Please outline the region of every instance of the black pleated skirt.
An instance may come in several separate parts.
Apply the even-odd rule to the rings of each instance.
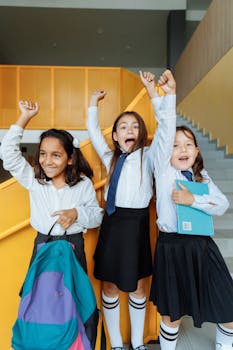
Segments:
[[[224,323],[233,322],[233,281],[222,256],[217,246],[214,242],[211,237],[206,236],[188,235],[160,232],[156,247],[154,262],[152,283],[150,295],[150,300],[157,306],[158,310],[161,315],[169,315],[172,321],[178,320],[185,315],[192,316],[195,327],[201,327],[203,322]]]
[[[132,292],[137,290],[137,281],[152,274],[152,262],[150,242],[149,231],[149,208],[137,209],[120,208],[118,207],[113,215],[109,216],[105,213],[101,227],[98,241],[94,256],[95,261],[94,272],[94,276],[98,279],[116,284],[119,289],[126,292]]]

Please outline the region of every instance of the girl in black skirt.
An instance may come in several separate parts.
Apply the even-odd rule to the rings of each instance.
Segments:
[[[114,151],[110,149],[103,136],[99,126],[97,109],[98,103],[107,94],[103,91],[96,91],[91,97],[88,113],[88,131],[94,147],[107,170],[109,179],[109,188],[105,196],[107,203],[106,209],[94,257],[95,261],[94,276],[103,282],[102,299],[104,314],[112,348],[122,349],[123,345],[120,328],[119,290],[129,293],[129,309],[131,325],[131,341],[133,349],[145,349],[143,342],[143,336],[146,305],[146,299],[144,285],[144,278],[152,274],[152,262],[149,235],[149,203],[153,193],[153,170],[152,163],[155,153],[155,148],[153,142],[151,147],[146,147],[147,133],[145,125],[142,119],[136,112],[128,111],[121,114],[115,121],[112,132]],[[153,73],[140,73],[141,79],[155,108],[157,93],[155,88]],[[114,182],[117,187],[113,205],[110,198],[113,193]],[[120,172],[119,180],[117,179],[118,165],[121,160],[123,165]]]
[[[159,84],[167,93],[156,112],[158,127],[154,141],[157,147],[154,162],[157,197],[157,212],[158,218],[157,222],[160,232],[156,247],[150,298],[157,307],[162,317],[160,328],[160,344],[162,350],[175,350],[180,322],[183,315],[188,315],[192,316],[195,327],[201,327],[203,322],[210,322],[217,323],[216,334],[216,349],[232,349],[233,339],[233,283],[232,278],[216,245],[210,236],[177,234],[177,225],[176,204],[191,206],[210,215],[221,215],[225,212],[229,205],[226,198],[213,182],[204,168],[203,161],[195,136],[190,129],[184,126],[176,127],[175,102],[173,112],[167,119],[165,111],[168,104],[163,101],[168,98],[175,100],[175,92],[176,86],[175,81],[170,71],[166,71],[159,79]],[[194,195],[187,190],[185,186],[180,185],[180,190],[175,189],[175,179],[186,180],[189,176],[189,181],[208,183],[209,195]]]

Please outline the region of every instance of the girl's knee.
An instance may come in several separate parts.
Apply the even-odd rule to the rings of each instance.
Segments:
[[[133,297],[141,299],[140,298],[146,297],[145,296],[145,289],[144,280],[142,279],[138,281],[137,285],[137,289],[133,292],[130,293]]]
[[[119,294],[119,290],[118,288],[115,284],[108,282],[103,282],[102,286],[102,290],[104,294],[108,297],[112,298],[117,296]]]
[[[226,328],[230,328],[229,329],[233,330],[233,322],[229,322],[231,323],[225,323],[222,325]]]
[[[164,324],[168,326],[168,327],[175,328],[179,327],[181,322],[181,319],[175,321],[171,321],[170,316],[162,316],[162,320]]]

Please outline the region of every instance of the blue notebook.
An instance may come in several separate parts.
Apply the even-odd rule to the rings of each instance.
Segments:
[[[183,234],[188,234],[199,235],[210,236],[214,235],[214,231],[213,222],[212,216],[200,210],[187,206],[178,204],[177,209],[178,225],[177,232]],[[180,189],[178,183],[183,184],[191,193],[199,195],[208,194],[209,192],[208,185],[203,183],[194,182],[182,180],[176,180],[176,189]]]

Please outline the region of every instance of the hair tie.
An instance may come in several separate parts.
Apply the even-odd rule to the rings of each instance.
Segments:
[[[73,139],[72,143],[74,148],[79,148],[80,146],[79,140],[77,138],[73,137]]]

